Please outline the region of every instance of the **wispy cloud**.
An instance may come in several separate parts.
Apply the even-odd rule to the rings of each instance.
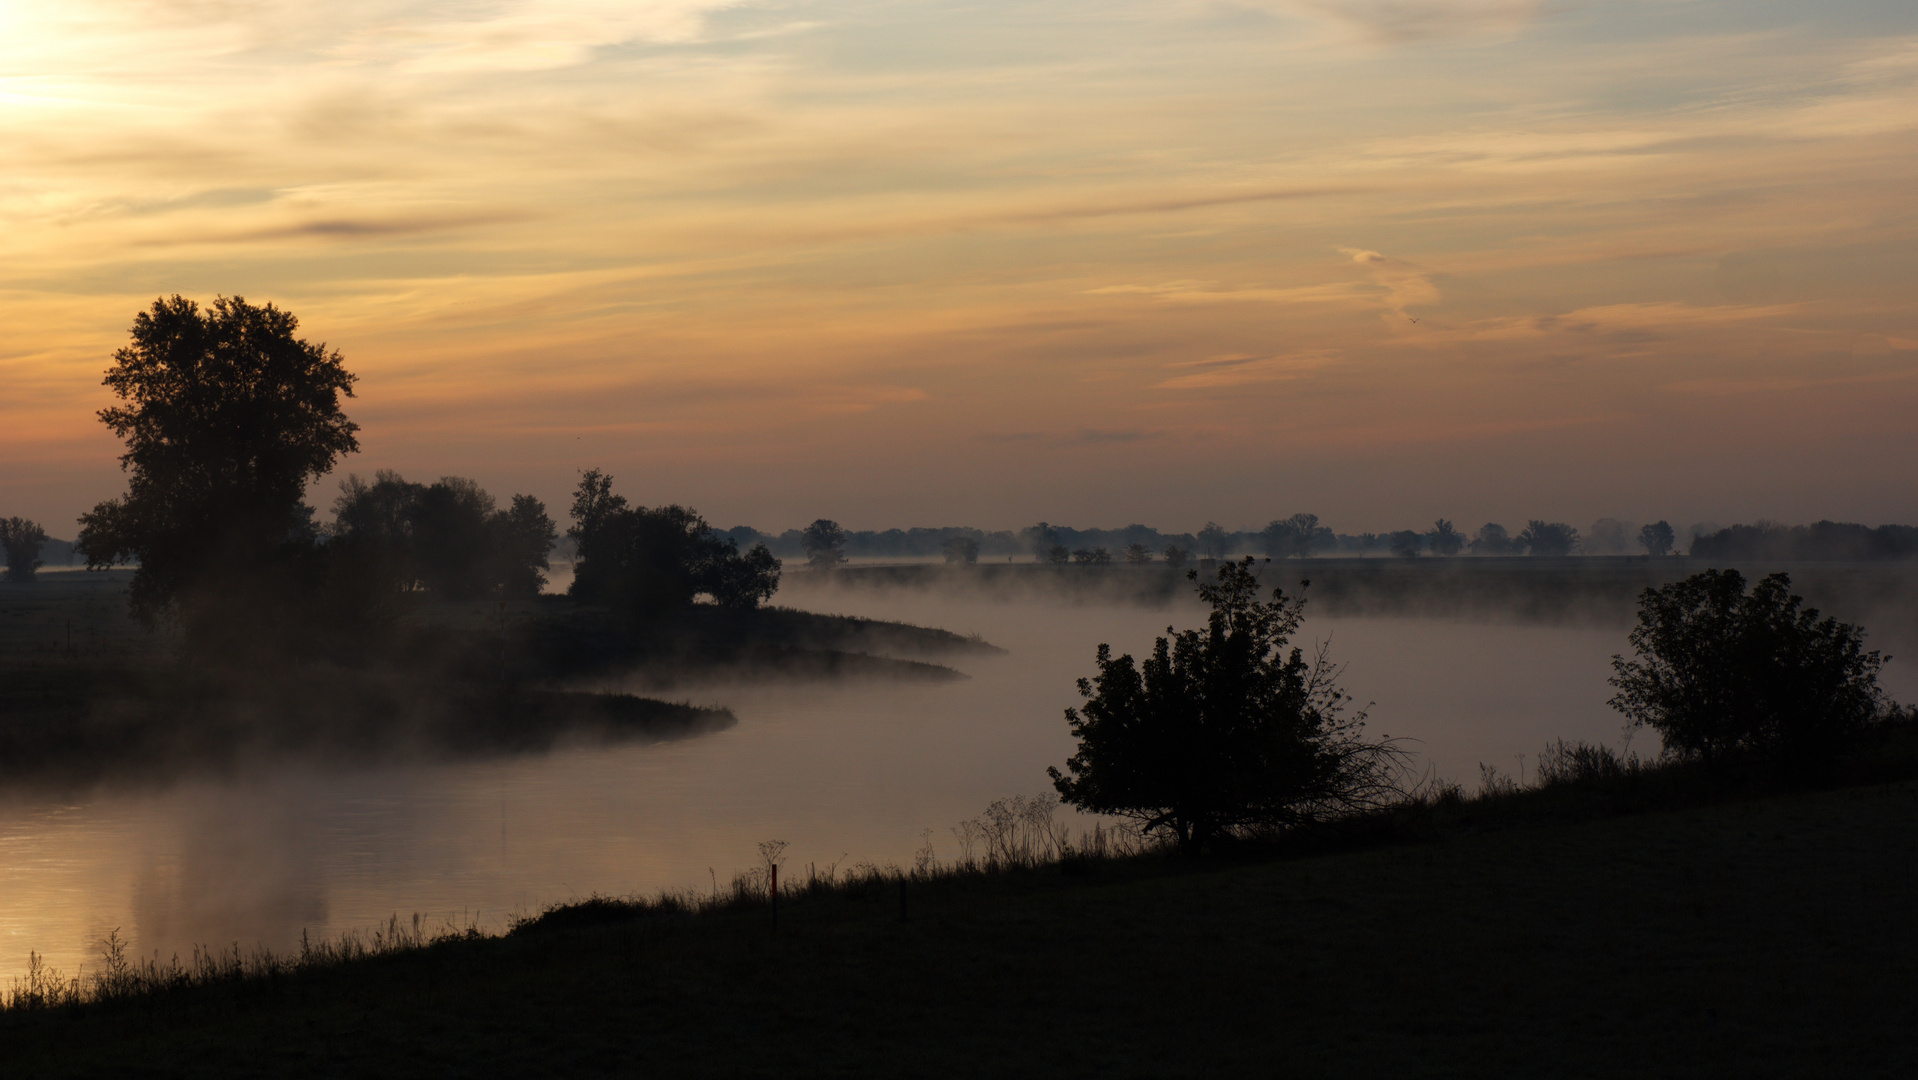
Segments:
[[[1322,19],[1363,38],[1388,44],[1477,35],[1513,33],[1533,21],[1544,6],[1537,0],[1254,0],[1257,5]]]
[[[1209,389],[1294,379],[1337,362],[1340,355],[1337,350],[1312,350],[1278,355],[1228,355],[1175,363],[1168,367],[1185,373],[1153,384],[1153,389],[1188,390]]]

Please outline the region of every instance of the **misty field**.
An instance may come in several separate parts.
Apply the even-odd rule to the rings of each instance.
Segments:
[[[784,906],[776,932],[766,910],[634,921],[555,920],[504,938],[455,942],[287,979],[243,981],[100,1007],[0,1016],[0,1048],[13,1068],[35,1076],[192,1075],[1094,1075],[1890,1075],[1918,1066],[1918,1010],[1908,990],[1918,971],[1918,785],[1908,782],[1599,820],[1554,821],[1550,813],[1489,814],[1428,843],[1281,861],[1135,859],[911,885],[905,921],[891,881]]]

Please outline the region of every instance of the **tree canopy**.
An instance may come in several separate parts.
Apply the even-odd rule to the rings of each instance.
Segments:
[[[1663,556],[1669,554],[1674,546],[1675,536],[1673,528],[1667,521],[1662,520],[1652,524],[1644,525],[1638,533],[1638,543],[1644,547],[1650,556]]]
[[[1618,691],[1608,702],[1637,726],[1650,726],[1662,735],[1667,753],[1713,760],[1737,751],[1783,752],[1810,758],[1826,754],[1885,714],[1887,705],[1876,681],[1883,657],[1864,648],[1861,628],[1820,616],[1790,592],[1790,576],[1776,572],[1746,592],[1746,581],[1736,570],[1710,570],[1641,594],[1638,624],[1629,637],[1635,657],[1614,656],[1612,684]]]
[[[762,543],[741,554],[735,539],[716,533],[696,512],[684,506],[633,507],[611,491],[611,477],[594,468],[582,475],[572,510],[574,524],[568,533],[579,544],[571,595],[584,600],[607,603],[641,616],[662,614],[691,605],[702,593],[722,607],[751,608],[771,597],[778,587],[781,564]]]
[[[1522,549],[1535,556],[1566,556],[1578,551],[1581,542],[1578,529],[1565,523],[1555,523],[1534,519],[1529,521],[1526,527],[1514,540],[1514,547]]]
[[[1291,827],[1377,805],[1395,793],[1400,753],[1390,741],[1371,742],[1363,737],[1364,711],[1347,712],[1350,699],[1337,685],[1338,670],[1322,648],[1310,658],[1287,644],[1303,620],[1303,597],[1289,598],[1278,588],[1263,602],[1251,558],[1218,567],[1216,582],[1199,585],[1199,597],[1212,607],[1206,627],[1156,638],[1153,653],[1140,667],[1129,654],[1114,657],[1108,644],[1098,646],[1095,677],[1078,681],[1084,708],[1064,711],[1078,746],[1065,768],[1047,770],[1064,801],[1089,812],[1129,817],[1149,832],[1169,832],[1184,849],[1199,849],[1225,832],[1251,827]]]
[[[128,492],[82,516],[78,546],[92,569],[130,561],[139,563],[130,593],[134,613],[148,623],[192,594],[206,600],[256,588],[302,561],[312,540],[311,509],[301,502],[308,481],[330,470],[342,455],[357,451],[356,428],[340,408],[355,382],[337,352],[297,337],[298,319],[270,303],[256,307],[240,297],[218,297],[207,310],[178,295],[157,301],[134,319],[130,345],[117,350],[104,382],[121,402],[98,415],[127,445],[120,464],[129,474]],[[237,614],[229,605],[219,619]]]
[[[43,528],[39,524],[21,517],[0,518],[0,549],[4,549],[7,565],[7,579],[17,583],[33,581],[34,573],[41,564],[40,554],[48,538]]]
[[[1426,537],[1427,544],[1434,553],[1443,556],[1456,556],[1464,546],[1465,537],[1455,529],[1451,521],[1441,518],[1434,522],[1432,531]]]
[[[816,520],[803,530],[802,541],[809,565],[815,570],[832,570],[845,562],[846,531],[835,521],[821,518]]]
[[[465,600],[483,597],[532,597],[542,590],[557,529],[541,501],[530,495],[514,495],[507,509],[499,509],[493,497],[470,479],[448,476],[431,485],[407,482],[396,472],[381,469],[371,485],[356,475],[345,478],[335,503],[334,540],[351,540],[380,548],[404,580],[444,599]]]

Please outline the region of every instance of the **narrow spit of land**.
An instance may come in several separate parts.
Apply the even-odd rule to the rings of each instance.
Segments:
[[[1426,843],[1283,861],[1139,859],[910,885],[903,922],[894,882],[786,906],[775,931],[766,911],[604,923],[558,917],[504,938],[459,941],[276,981],[259,980],[82,1009],[0,1015],[0,1057],[17,1076],[1004,1076],[1495,1075],[1890,1076],[1918,1071],[1918,876],[1918,784],[1907,781],[1596,820],[1514,822],[1455,830]]]
[[[257,755],[315,754],[347,760],[417,756],[484,756],[538,752],[565,740],[677,739],[727,727],[735,721],[727,709],[671,701],[686,688],[755,680],[878,679],[936,681],[966,678],[943,661],[999,652],[986,642],[937,629],[777,608],[733,612],[704,606],[644,621],[554,595],[510,602],[434,603],[416,596],[376,642],[342,642],[341,654],[223,664],[216,656],[185,664],[167,635],[144,632],[127,614],[125,594],[131,571],[46,573],[30,584],[0,586],[0,786],[80,786],[117,779],[236,768]]]

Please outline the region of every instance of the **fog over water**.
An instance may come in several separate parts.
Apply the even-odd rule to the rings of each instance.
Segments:
[[[757,841],[788,840],[787,873],[811,863],[910,863],[926,829],[940,858],[957,851],[950,827],[1000,796],[1048,791],[1045,766],[1064,762],[1072,746],[1060,711],[1078,700],[1073,680],[1089,673],[1098,642],[1139,655],[1168,624],[1196,625],[1203,611],[1191,600],[1164,607],[865,591],[781,593],[782,604],[973,631],[1010,651],[1005,656],[958,659],[967,682],[703,686],[679,695],[733,708],[740,722],[728,730],[679,742],[571,749],[519,759],[345,770],[286,765],[228,781],[201,779],[143,792],[98,792],[64,802],[0,794],[0,980],[20,976],[33,949],[70,974],[95,958],[100,940],[117,928],[139,953],[184,954],[196,944],[296,947],[302,928],[320,936],[420,913],[429,924],[472,921],[496,929],[512,914],[595,892],[616,894],[665,888],[704,888],[754,864]],[[1610,655],[1625,648],[1625,627],[1559,627],[1401,618],[1317,620],[1308,613],[1303,642],[1330,634],[1350,692],[1373,704],[1370,731],[1414,740],[1422,765],[1472,786],[1481,761],[1516,775],[1553,738],[1622,743],[1620,718],[1605,706]],[[1901,663],[1886,667],[1886,688],[1905,701],[1916,695]],[[1652,736],[1639,734],[1632,748],[1655,752]]]

